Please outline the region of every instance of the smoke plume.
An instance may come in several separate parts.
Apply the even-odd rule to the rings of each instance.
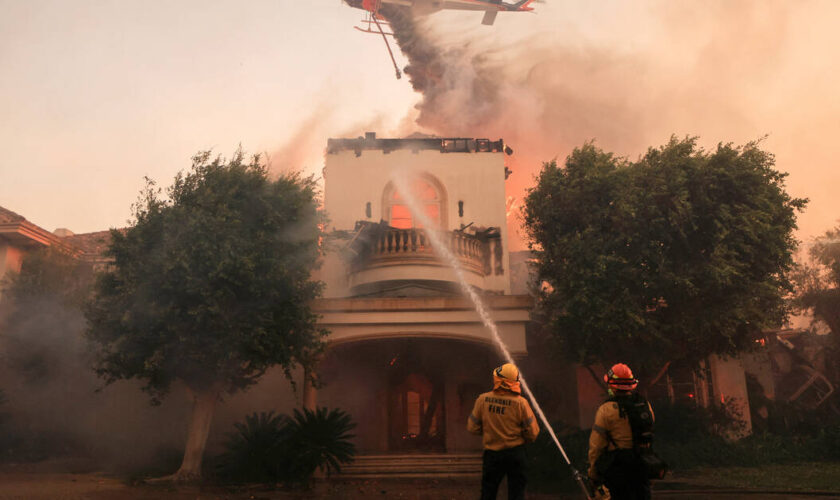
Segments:
[[[545,19],[570,17],[560,4],[539,4],[536,17],[517,14],[527,32],[513,33],[500,14],[496,27],[468,26],[453,21],[458,14],[449,11],[428,17],[414,17],[410,9],[384,5],[381,11],[393,29],[397,43],[409,62],[404,71],[421,97],[414,112],[417,126],[442,136],[501,137],[517,152],[509,161],[514,174],[508,182],[508,195],[520,200],[544,160],[561,159],[574,147],[593,139],[603,148],[632,158],[667,141],[670,136],[698,135],[707,148],[721,142],[743,143],[771,134],[765,146],[777,155],[777,168],[791,173],[789,185],[792,195],[812,197],[811,207],[800,225],[805,234],[819,234],[832,224],[839,205],[820,187],[826,178],[840,180],[836,171],[824,162],[834,156],[813,146],[840,132],[840,123],[831,119],[840,109],[828,82],[838,83],[840,68],[833,57],[826,59],[826,48],[839,43],[837,32],[821,21],[830,12],[840,15],[840,5],[817,1],[797,3],[749,0],[734,2],[720,0],[698,4],[652,1],[629,6],[607,2],[591,20],[598,35],[583,36],[570,22],[557,22],[553,32],[545,30]],[[511,215],[511,234],[515,234],[520,221]],[[464,17],[478,26],[478,18]]]

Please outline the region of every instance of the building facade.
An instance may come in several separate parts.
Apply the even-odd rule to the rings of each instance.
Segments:
[[[454,269],[440,258],[428,236],[433,231],[446,243],[471,288],[481,296],[510,352],[517,357],[526,356],[525,327],[533,301],[526,295],[512,295],[505,218],[505,147],[502,141],[435,138],[377,139],[372,133],[361,139],[330,139],[326,154],[324,205],[329,217],[323,264],[315,277],[325,282],[324,296],[312,305],[329,331],[328,346],[317,368],[318,388],[304,382],[294,392],[280,370],[271,370],[252,390],[230,397],[218,408],[209,445],[221,443],[233,424],[255,410],[287,412],[298,405],[344,408],[357,423],[356,444],[362,454],[462,453],[480,450],[480,439],[467,434],[464,426],[476,395],[490,388],[492,371],[503,359],[471,302],[465,298]],[[108,231],[77,235],[64,228],[50,232],[3,208],[0,212],[0,261],[2,274],[19,271],[24,256],[33,249],[53,247],[97,266],[108,264],[103,254],[110,240]],[[150,408],[136,384],[119,382],[88,402],[92,430],[114,421],[135,421],[138,430],[162,418],[183,415],[189,410],[177,386],[162,407]],[[415,217],[394,182],[396,175],[405,176],[430,228]],[[150,434],[135,446],[164,446],[180,439],[180,432]],[[6,382],[7,395],[19,401],[26,391]],[[19,406],[21,420],[27,420],[25,407]],[[295,374],[301,383],[307,379],[302,373]],[[99,405],[109,408],[108,412],[95,410]],[[33,402],[31,414],[37,413],[37,402]]]
[[[481,447],[480,439],[466,433],[465,424],[476,396],[490,388],[492,369],[504,361],[500,351],[462,287],[467,285],[481,298],[512,356],[521,361],[528,355],[526,328],[534,302],[523,283],[529,280],[528,256],[520,252],[512,260],[507,235],[505,194],[507,146],[500,140],[424,137],[382,139],[371,133],[361,138],[328,140],[324,172],[324,207],[330,222],[325,231],[323,262],[315,277],[325,283],[324,295],[311,305],[328,331],[327,346],[314,374],[295,373],[299,390],[293,391],[281,370],[270,370],[253,389],[227,398],[215,417],[209,445],[220,444],[233,425],[251,412],[273,410],[285,413],[298,406],[326,406],[346,410],[357,424],[355,441],[361,455],[475,454]],[[185,398],[169,397],[162,407],[151,407],[135,382],[116,383],[92,399],[93,381],[79,391],[80,397],[92,398],[80,412],[94,436],[110,425],[125,435],[118,446],[152,447],[177,443],[184,435],[177,427],[158,428],[161,420],[184,421],[190,410]],[[781,362],[754,356],[726,360],[711,356],[698,370],[664,367],[658,377],[647,384],[652,395],[705,406],[733,399],[741,402],[745,421],[750,426],[746,370],[756,377],[772,400]],[[96,267],[108,264],[103,254],[110,240],[108,231],[76,235],[64,228],[51,232],[0,206],[0,276],[19,270],[24,256],[31,250],[53,246]],[[525,364],[549,395],[544,402],[550,418],[587,429],[604,397],[596,366],[593,370],[549,359]],[[813,377],[795,386],[790,397],[813,396],[819,404],[834,388]],[[430,241],[434,233],[452,255],[465,283]],[[35,397],[25,386],[17,393]],[[22,419],[27,419],[23,405],[17,404]],[[39,406],[33,402],[31,415],[37,415]],[[5,383],[9,397],[17,394]],[[307,382],[312,376],[319,381],[315,386]]]
[[[326,246],[328,250],[319,277],[326,283],[325,296],[314,304],[323,326],[330,330],[329,347],[317,371],[324,389],[307,386],[304,397],[307,406],[322,404],[346,409],[357,420],[357,444],[363,453],[462,452],[480,449],[480,440],[467,434],[464,426],[477,394],[489,389],[491,370],[504,360],[470,300],[465,297],[455,270],[435,249],[429,234],[434,231],[453,255],[467,284],[481,296],[512,355],[526,356],[525,328],[533,301],[526,295],[511,295],[505,207],[505,147],[502,141],[455,138],[379,139],[372,132],[359,139],[329,139],[326,155],[324,205],[330,221]],[[412,191],[407,196],[398,188]]]

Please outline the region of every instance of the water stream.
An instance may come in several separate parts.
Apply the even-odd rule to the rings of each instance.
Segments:
[[[432,229],[435,225],[420,208],[409,186],[410,174],[406,172],[393,172],[392,181],[414,217],[427,229],[426,233],[432,245],[438,254],[453,270],[461,288],[474,304],[475,309],[486,328],[490,331],[493,340],[507,362],[515,364],[513,359],[485,305],[480,296],[469,284],[457,258],[442,239],[440,233]],[[562,454],[566,462],[571,465],[570,461],[538,402],[534,396],[520,370],[520,380],[522,388],[533,404],[533,407],[553,441]]]

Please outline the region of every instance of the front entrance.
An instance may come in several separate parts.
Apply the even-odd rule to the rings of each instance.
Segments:
[[[411,452],[445,452],[445,436],[444,385],[441,380],[434,384],[425,374],[411,372],[403,376],[403,370],[396,370],[392,375],[389,391],[389,447],[390,451]]]
[[[466,422],[476,397],[490,387],[490,373],[499,361],[497,354],[490,347],[455,340],[415,338],[391,338],[336,345],[329,348],[319,368],[324,385],[318,392],[319,405],[344,409],[357,424],[355,442],[360,454],[428,454],[472,452],[481,448],[481,439],[466,432]]]
[[[407,339],[392,345],[392,355],[388,365],[388,449],[393,452],[446,452],[446,404],[445,391],[446,377],[451,374],[451,367],[446,365],[452,360],[434,349],[434,344],[418,339]]]

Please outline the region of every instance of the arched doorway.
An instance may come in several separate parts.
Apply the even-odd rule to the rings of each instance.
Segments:
[[[389,372],[388,397],[388,415],[389,429],[388,442],[390,451],[413,452],[445,452],[446,423],[445,414],[445,381],[441,375],[431,373],[404,353],[394,357]]]
[[[357,445],[362,453],[437,453],[475,450],[481,448],[480,440],[466,432],[466,419],[478,394],[491,388],[491,371],[499,362],[498,354],[489,346],[464,341],[434,338],[388,338],[379,340],[367,340],[332,346],[327,350],[319,371],[325,386],[319,393],[319,404],[345,409],[357,424]]]

